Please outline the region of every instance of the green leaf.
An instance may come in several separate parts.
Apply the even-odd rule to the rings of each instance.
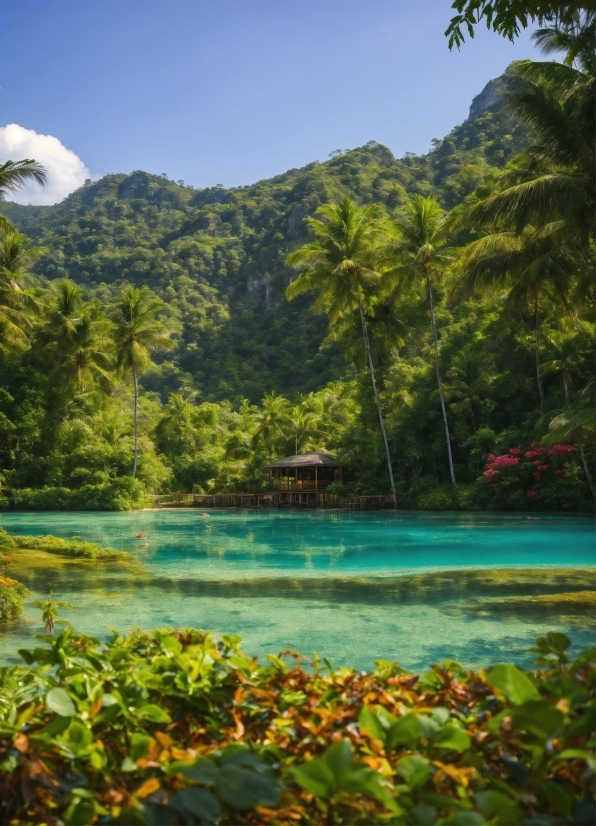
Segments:
[[[322,756],[322,758],[328,766],[337,780],[350,763],[353,756],[353,752],[349,742],[346,738],[329,747]]]
[[[510,664],[498,664],[492,668],[487,677],[487,682],[494,687],[501,691],[510,702],[517,705],[530,700],[539,700],[540,696],[535,686],[527,675],[515,666]]]
[[[358,723],[359,729],[369,735],[373,738],[379,740],[384,743],[386,739],[387,734],[375,712],[369,706],[363,706],[358,717]]]
[[[79,799],[75,799],[68,808],[64,816],[65,822],[71,826],[88,826],[94,818],[95,814],[95,809],[93,801],[87,799],[83,800]]]
[[[187,778],[203,785],[214,785],[216,781],[217,771],[215,764],[209,759],[203,757],[199,757],[193,761],[176,761],[169,764],[167,771],[170,774],[182,773]]]
[[[516,728],[523,730],[543,740],[550,739],[563,724],[564,720],[564,714],[544,700],[526,702],[514,708],[511,713],[512,720]]]
[[[134,761],[144,757],[148,754],[153,738],[146,734],[136,732],[131,735],[130,742],[130,753],[133,760]]]
[[[319,798],[326,799],[331,795],[335,785],[335,778],[331,769],[325,761],[320,758],[317,758],[292,769],[291,772],[298,784],[307,791]]]
[[[151,722],[167,724],[172,722],[170,715],[158,706],[154,704],[146,704],[135,710],[136,715],[143,719]]]
[[[425,785],[429,777],[430,771],[430,762],[425,758],[418,756],[408,756],[401,759],[398,763],[396,768],[398,773],[404,780],[410,789],[420,788]]]
[[[205,789],[197,788],[188,788],[180,791],[171,799],[170,804],[183,813],[189,813],[209,823],[213,822],[219,817],[221,809],[218,800],[212,793]]]
[[[399,719],[391,727],[387,735],[387,740],[386,745],[389,750],[398,745],[403,745],[410,748],[416,745],[422,736],[422,729],[418,717],[414,712],[410,712]]]
[[[121,771],[126,773],[136,771],[137,767],[136,763],[128,756],[122,760],[121,767]]]
[[[574,797],[573,793],[566,791],[557,783],[553,781],[546,781],[543,786],[542,790],[546,799],[551,807],[558,813],[568,819],[572,816]]]
[[[69,695],[63,688],[56,687],[49,690],[45,698],[48,709],[63,717],[69,717],[76,715],[76,709]]]
[[[471,743],[471,739],[468,733],[454,723],[447,723],[441,730],[435,739],[433,746],[459,752],[463,752],[469,750]]]
[[[217,776],[216,789],[218,797],[234,809],[250,809],[257,805],[274,806],[279,802],[279,787],[272,773],[265,774],[234,764],[221,766]]]
[[[499,791],[488,791],[478,792],[475,796],[477,807],[484,818],[491,823],[498,824],[502,824],[502,826],[514,826],[521,820],[522,814],[521,810],[515,802],[504,794]]]
[[[431,719],[435,721],[440,727],[444,726],[450,717],[450,713],[448,709],[444,707],[436,707],[431,713]]]
[[[422,733],[422,737],[423,737],[431,741],[436,737],[440,729],[440,727],[436,721],[431,718],[424,715],[419,715],[418,720]]]
[[[93,738],[92,732],[83,724],[74,720],[63,735],[63,740],[73,753],[77,754],[88,746],[89,746]]]

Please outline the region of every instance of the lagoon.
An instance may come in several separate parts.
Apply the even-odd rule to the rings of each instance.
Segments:
[[[308,655],[314,650],[336,663],[369,669],[376,659],[396,659],[407,668],[423,668],[448,656],[475,667],[506,659],[526,664],[531,661],[525,651],[537,634],[553,629],[569,632],[577,648],[594,643],[594,612],[566,597],[553,607],[552,598],[593,589],[596,559],[593,518],[583,516],[412,512],[347,514],[332,512],[260,511],[210,511],[207,519],[195,510],[163,510],[126,513],[4,513],[0,522],[10,533],[76,537],[132,553],[144,565],[146,575],[125,574],[97,564],[57,566],[14,573],[39,597],[49,594],[71,601],[78,608],[72,618],[78,629],[104,637],[110,628],[126,629],[192,625],[222,633],[241,633],[247,653],[262,655],[290,647]],[[14,661],[15,650],[31,643],[31,633],[39,628],[39,619],[29,600],[24,617],[3,629],[0,652],[3,661]],[[148,536],[142,542],[134,538],[140,531]]]

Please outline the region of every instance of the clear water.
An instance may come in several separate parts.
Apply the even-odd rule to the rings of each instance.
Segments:
[[[313,650],[337,663],[369,669],[376,658],[398,659],[406,667],[421,668],[448,656],[470,665],[486,665],[507,657],[527,662],[524,651],[537,635],[551,628],[569,632],[578,648],[594,642],[594,616],[576,613],[545,615],[544,610],[503,610],[498,601],[511,594],[521,596],[594,587],[594,572],[586,574],[583,586],[553,579],[553,569],[588,568],[596,564],[594,524],[590,517],[467,514],[385,513],[349,514],[283,511],[210,511],[207,519],[196,510],[167,510],[126,513],[23,513],[2,515],[0,522],[10,533],[75,537],[131,552],[141,560],[150,575],[132,577],[106,565],[70,566],[33,571],[22,577],[37,597],[49,594],[71,601],[78,608],[73,618],[78,629],[104,636],[108,628],[194,625],[222,633],[241,633],[247,652],[261,655],[290,647],[309,655]],[[31,644],[31,632],[39,627],[38,612],[29,605],[22,620],[3,628],[0,651],[3,661],[12,660],[16,648]],[[546,569],[535,581],[505,582],[489,578],[492,568]],[[147,533],[146,540],[135,540],[137,532]]]

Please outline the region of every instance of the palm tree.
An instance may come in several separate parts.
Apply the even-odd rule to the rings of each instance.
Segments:
[[[451,482],[455,486],[456,482],[452,457],[451,442],[440,369],[439,349],[433,292],[433,285],[439,282],[448,259],[443,249],[446,243],[445,226],[446,214],[435,199],[416,195],[410,199],[402,214],[394,221],[398,239],[392,244],[392,252],[396,259],[396,265],[385,274],[384,279],[389,289],[401,293],[411,290],[417,283],[422,282],[425,288],[429,305],[434,347],[436,376],[444,425]]]
[[[141,373],[152,365],[150,352],[173,347],[173,343],[162,325],[156,318],[157,314],[163,310],[165,306],[163,302],[152,294],[148,287],[136,288],[128,285],[121,293],[114,307],[115,335],[117,366],[122,373],[131,373],[133,378],[134,398],[134,459],[132,477],[136,478],[138,459],[138,379]]]
[[[10,194],[14,194],[28,182],[32,180],[44,187],[47,181],[47,172],[42,165],[31,159],[25,159],[20,161],[13,161],[9,160],[0,165],[0,202],[6,200],[6,196]],[[0,230],[6,232],[14,229],[11,224],[5,217],[0,214]]]
[[[319,414],[312,410],[308,410],[308,401],[299,401],[292,409],[287,417],[286,432],[294,439],[295,455],[298,455],[298,450],[306,439],[317,435],[320,431],[320,426],[321,420]]]
[[[316,239],[292,253],[286,259],[287,264],[303,271],[287,288],[286,296],[290,300],[311,289],[318,293],[314,311],[327,313],[332,325],[357,313],[359,317],[372,386],[385,448],[394,507],[398,507],[390,453],[377,386],[365,314],[373,315],[381,274],[375,265],[379,252],[377,241],[383,229],[378,219],[379,213],[375,207],[360,207],[347,197],[337,204],[325,204],[318,208],[314,217],[307,219]]]
[[[483,289],[506,285],[507,290],[505,310],[517,310],[522,306],[530,306],[533,318],[536,378],[540,407],[543,403],[540,350],[540,306],[548,298],[555,306],[559,303],[568,308],[566,293],[569,272],[573,269],[573,260],[566,247],[558,242],[563,225],[560,221],[549,224],[537,229],[528,225],[522,232],[498,232],[481,238],[465,247],[458,261],[461,274],[452,287],[452,293],[472,294]]]
[[[460,405],[461,409],[467,409],[470,416],[473,435],[476,435],[477,425],[475,410],[486,397],[490,379],[485,369],[484,356],[480,351],[470,350],[455,356],[449,373],[451,380],[448,387],[447,395]]]
[[[541,30],[534,36],[545,53],[567,48],[567,63],[522,61],[516,64],[516,78],[513,83],[511,100],[520,115],[533,127],[537,140],[521,157],[526,179],[510,185],[505,174],[503,189],[473,205],[454,220],[452,229],[473,228],[490,230],[511,229],[520,234],[528,224],[538,228],[556,221],[563,221],[565,235],[581,248],[586,249],[594,232],[596,166],[595,157],[596,63],[594,55],[594,13],[580,34],[570,23]]]
[[[254,415],[253,420],[255,427],[255,436],[257,440],[261,438],[267,446],[269,457],[273,457],[273,439],[282,433],[287,420],[288,403],[286,399],[272,391],[272,392],[265,394],[261,402],[262,406]]]
[[[9,227],[8,229],[0,229],[0,323],[1,339],[16,339],[26,340],[26,331],[30,324],[30,315],[39,313],[40,305],[35,298],[24,291],[22,280],[33,261],[41,252],[41,248],[31,246],[29,239],[23,234]]]

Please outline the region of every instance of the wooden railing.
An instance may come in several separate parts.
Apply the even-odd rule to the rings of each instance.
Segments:
[[[219,494],[190,494],[178,492],[154,496],[154,507],[159,508],[194,508],[205,509],[289,507],[314,509],[327,508],[349,511],[388,509],[393,508],[393,499],[388,496],[363,496],[343,497],[324,491],[309,490],[305,491],[278,491],[274,490],[266,493],[250,494],[229,493]]]

